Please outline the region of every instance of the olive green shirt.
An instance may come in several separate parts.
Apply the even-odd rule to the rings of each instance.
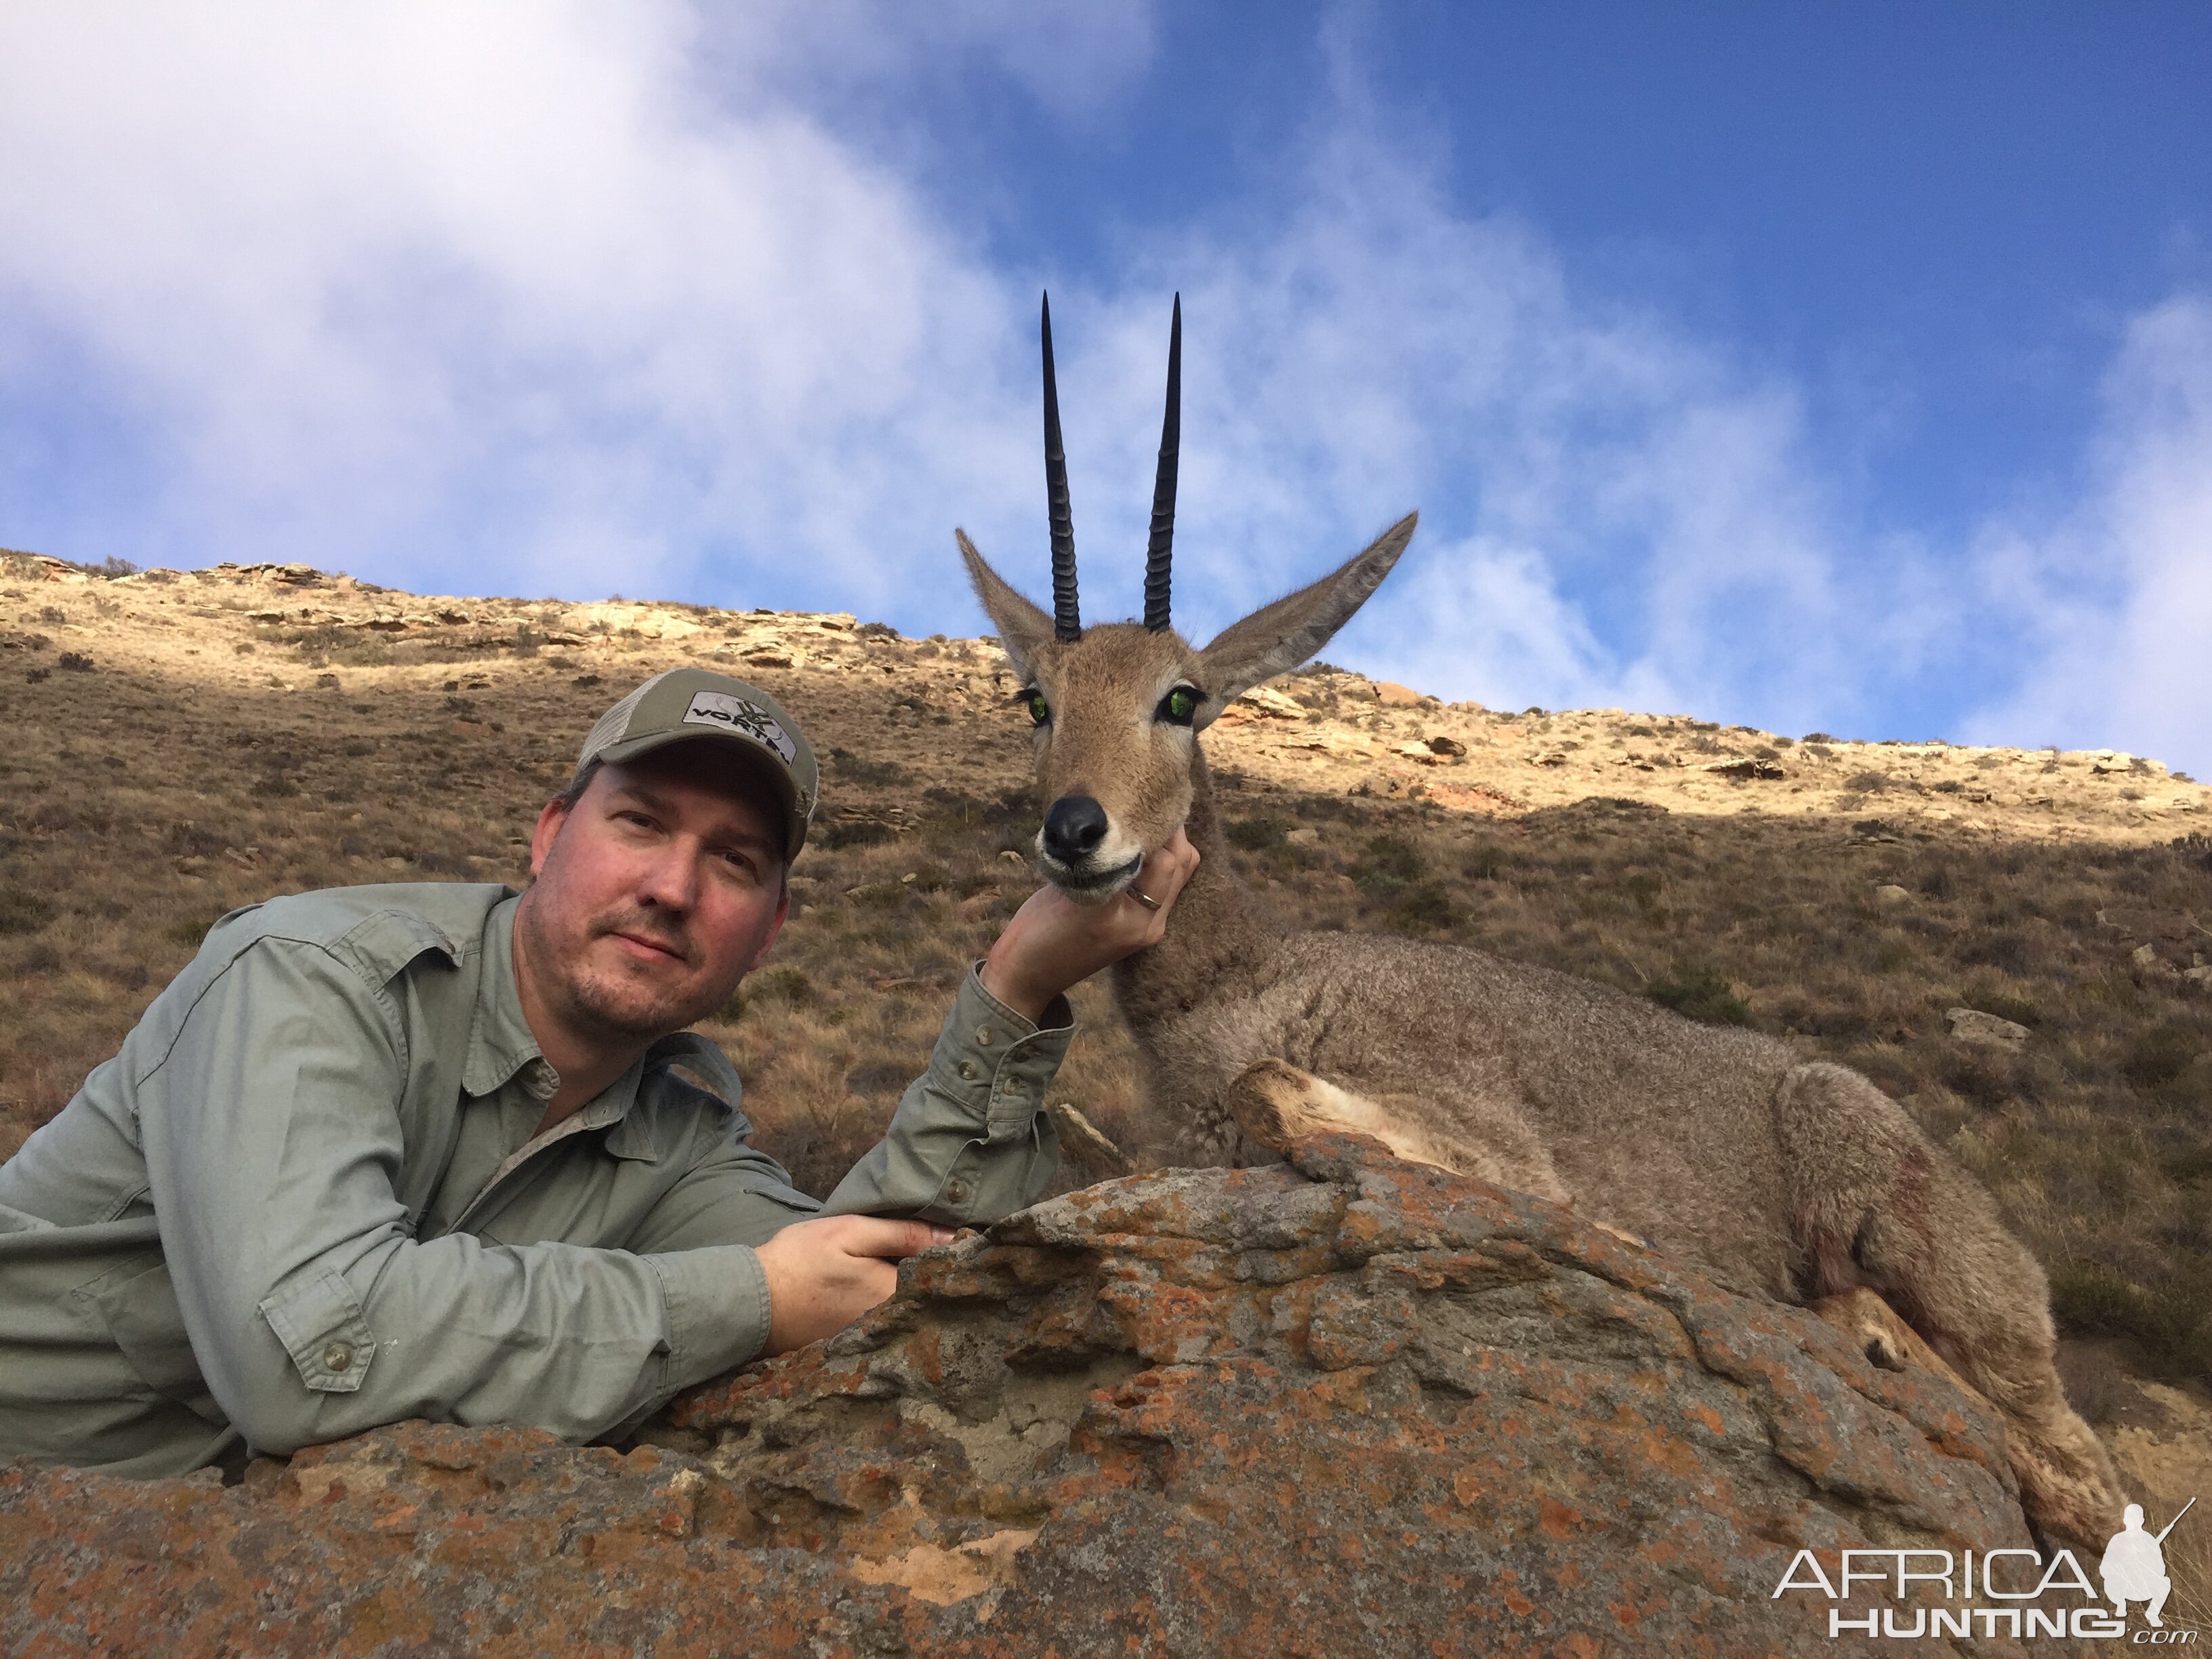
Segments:
[[[1053,1175],[1058,1147],[1042,1099],[1071,1036],[1061,1002],[1042,1031],[989,996],[971,969],[925,1074],[906,1090],[884,1137],[820,1206],[749,1141],[736,1073],[714,1045],[691,1033],[664,1038],[595,1100],[543,1135],[534,1133],[557,1082],[524,1019],[512,963],[514,895],[503,886],[421,884],[337,889],[280,898],[227,917],[79,1094],[0,1169],[0,1458],[24,1454],[133,1475],[165,1474],[325,1442],[403,1419],[532,1424],[577,1442],[621,1432],[685,1387],[759,1355],[769,1325],[767,1283],[752,1246],[822,1208],[980,1224],[1036,1200]]]

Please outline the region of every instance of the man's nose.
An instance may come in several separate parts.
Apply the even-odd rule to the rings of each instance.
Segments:
[[[657,907],[687,913],[696,903],[700,878],[696,849],[684,847],[679,840],[659,848],[647,861],[637,884],[638,896]]]

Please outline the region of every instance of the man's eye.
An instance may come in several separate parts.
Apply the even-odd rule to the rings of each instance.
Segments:
[[[1020,694],[1018,700],[1031,716],[1034,724],[1040,726],[1048,723],[1051,718],[1050,708],[1043,695],[1031,689]]]
[[[1157,718],[1172,724],[1188,726],[1192,724],[1200,699],[1200,695],[1194,688],[1179,686],[1171,690],[1162,701],[1157,712]]]

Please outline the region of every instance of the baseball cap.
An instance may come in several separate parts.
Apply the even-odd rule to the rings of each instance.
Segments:
[[[793,858],[803,846],[818,796],[818,763],[811,746],[788,714],[767,695],[741,680],[693,666],[665,671],[631,691],[602,715],[593,726],[580,754],[571,787],[593,762],[621,763],[672,743],[706,738],[726,743],[755,762],[757,773],[776,794],[787,815],[787,859]]]

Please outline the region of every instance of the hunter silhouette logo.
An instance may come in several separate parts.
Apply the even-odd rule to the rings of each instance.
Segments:
[[[2124,1529],[2110,1539],[2100,1565],[2106,1596],[2121,1619],[2126,1618],[2130,1601],[2145,1601],[2144,1618],[2151,1627],[2163,1628],[2162,1609],[2171,1590],[2171,1581],[2165,1570],[2162,1543],[2197,1501],[2193,1496],[2163,1530],[2153,1536],[2143,1529],[2143,1509],[2138,1504],[2129,1504],[2124,1511]]]

